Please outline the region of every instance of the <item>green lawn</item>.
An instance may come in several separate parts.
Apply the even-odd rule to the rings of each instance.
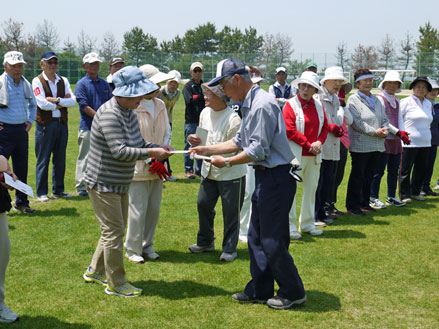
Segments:
[[[6,281],[6,303],[22,317],[18,323],[3,327],[12,328],[439,328],[439,197],[430,197],[425,203],[415,202],[407,207],[387,209],[361,218],[345,215],[324,230],[324,236],[314,238],[306,234],[302,240],[292,242],[290,249],[305,285],[308,298],[306,305],[287,311],[274,311],[263,305],[241,305],[232,301],[231,294],[242,291],[250,277],[247,245],[239,241],[237,261],[226,264],[219,262],[222,234],[221,213],[219,205],[216,224],[217,250],[213,253],[197,255],[189,253],[188,246],[195,242],[198,224],[196,202],[199,180],[184,180],[183,157],[178,154],[171,158],[171,165],[179,181],[166,184],[155,242],[155,249],[161,256],[160,260],[139,265],[126,262],[127,278],[135,285],[144,288],[144,297],[125,299],[105,295],[103,288],[95,284],[85,284],[82,275],[91,258],[100,234],[89,199],[81,197],[44,203],[32,199],[31,204],[38,211],[32,215],[22,215],[13,211],[8,215],[12,250]],[[70,138],[67,153],[66,192],[74,193],[74,172],[78,148],[76,139],[79,120],[79,111],[75,108],[69,111]],[[175,109],[173,147],[183,149],[184,106],[181,99]],[[31,135],[29,183],[35,187],[35,162],[33,146],[34,128]],[[339,194],[339,208],[344,209],[346,185],[350,166],[348,162],[345,178]],[[433,179],[439,178],[439,166],[437,162]],[[385,195],[386,185],[383,179],[381,196]],[[301,198],[301,186],[297,192]]]

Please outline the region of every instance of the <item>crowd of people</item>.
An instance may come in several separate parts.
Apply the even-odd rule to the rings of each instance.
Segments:
[[[326,68],[322,79],[317,74],[317,64],[310,62],[300,77],[289,83],[286,67],[277,68],[274,75],[276,81],[266,93],[259,85],[265,79],[257,68],[230,58],[218,63],[216,77],[207,83],[202,80],[204,69],[202,62],[194,62],[190,67],[191,78],[182,89],[185,106],[184,141],[185,179],[201,178],[197,202],[199,226],[195,244],[188,247],[191,253],[215,251],[214,209],[219,197],[222,202],[224,230],[220,261],[230,262],[236,259],[238,239],[248,243],[251,279],[243,291],[232,296],[234,300],[245,303],[263,303],[274,309],[285,309],[306,302],[305,289],[288,247],[291,239],[301,239],[303,233],[318,236],[325,232],[321,229],[345,213],[336,208],[337,190],[343,178],[348,151],[351,155],[351,167],[346,197],[346,212],[357,217],[390,206],[401,207],[413,201],[425,201],[425,195],[437,195],[430,186],[439,140],[439,105],[436,101],[439,91],[437,82],[425,77],[418,77],[409,84],[414,93],[400,101],[397,96],[404,84],[397,71],[388,71],[379,85],[380,95],[371,94],[375,76],[367,69],[359,69],[354,74],[355,92],[344,102],[353,86],[338,66]],[[40,63],[42,72],[29,83],[23,75],[25,61],[21,52],[11,51],[4,55],[4,72],[0,77],[0,170],[26,183],[28,168],[28,134],[35,120],[36,190],[38,201],[48,202],[54,198],[72,198],[72,194],[65,192],[64,182],[68,131],[68,108],[79,104],[78,155],[76,165],[75,186],[77,195],[90,198],[102,234],[89,266],[83,276],[84,280],[104,286],[106,294],[127,297],[141,296],[143,290],[127,282],[123,257],[136,264],[158,259],[153,243],[159,216],[164,181],[175,181],[168,158],[176,152],[171,146],[173,109],[180,96],[181,73],[174,70],[165,74],[149,63],[139,67],[125,66],[124,58],[116,57],[110,61],[110,74],[104,79],[99,77],[101,59],[97,53],[86,54],[83,59],[84,76],[72,91],[68,79],[58,75],[58,56],[52,51],[43,52]],[[11,209],[11,198],[3,182],[0,191],[0,322],[15,322],[19,317],[4,304],[4,284],[10,249],[6,212]],[[15,209],[24,213],[34,213],[26,194],[16,191]],[[296,182],[302,182],[303,192],[298,226],[296,226]],[[387,166],[387,198],[383,203],[379,197],[380,183]],[[49,196],[48,173],[52,157],[52,196]],[[7,162],[12,157],[13,173]],[[274,294],[274,280],[280,289]],[[395,194],[400,181],[399,195]]]

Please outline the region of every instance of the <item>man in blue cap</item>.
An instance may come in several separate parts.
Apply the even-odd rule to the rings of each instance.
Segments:
[[[306,299],[304,287],[292,257],[288,251],[290,241],[288,216],[296,190],[296,183],[292,175],[291,162],[294,157],[289,146],[281,110],[273,97],[252,82],[243,62],[229,58],[220,62],[217,67],[217,76],[208,86],[220,85],[226,96],[230,97],[235,101],[242,101],[242,123],[240,129],[234,138],[223,143],[207,146],[200,146],[190,149],[191,153],[209,156],[215,154],[223,154],[244,151],[228,158],[217,155],[212,157],[211,163],[220,168],[247,163],[255,168],[255,191],[252,198],[252,211],[248,236],[248,242],[252,280],[248,283],[243,293],[234,294],[231,298],[243,303],[266,303],[269,307],[280,310],[304,303]],[[279,290],[274,297],[274,280],[279,284]]]
[[[146,78],[145,74],[138,68],[133,66],[127,66],[115,73],[112,80],[115,85],[113,93],[114,97],[100,107],[97,111],[91,127],[91,136],[87,167],[84,180],[98,221],[101,229],[101,236],[90,264],[83,276],[85,281],[104,285],[106,294],[124,297],[136,297],[142,295],[142,289],[132,286],[126,279],[123,261],[123,241],[127,219],[129,198],[128,193],[131,182],[133,178],[136,161],[151,158],[164,159],[170,157],[172,148],[168,145],[159,145],[146,141],[142,138],[137,117],[133,110],[137,108],[144,96],[155,92],[159,87],[154,83]]]
[[[39,200],[43,202],[49,201],[48,192],[48,173],[51,155],[53,160],[52,179],[52,192],[54,197],[72,197],[72,195],[64,191],[64,180],[65,172],[66,150],[68,138],[68,127],[67,123],[68,119],[67,108],[76,105],[76,99],[70,87],[68,79],[57,75],[58,67],[58,59],[56,54],[52,51],[46,51],[41,55],[40,65],[43,72],[32,80],[32,85],[37,104],[35,140],[35,152],[37,160],[36,169],[36,193]]]
[[[5,71],[0,77],[0,154],[7,158],[11,157],[14,172],[21,181],[27,183],[28,163],[28,133],[32,127],[36,112],[36,103],[31,84],[26,79],[23,75],[25,62],[22,53],[17,51],[10,51],[5,54],[3,64]],[[17,190],[16,195],[15,209],[25,213],[34,213],[35,209],[31,208],[26,194]]]

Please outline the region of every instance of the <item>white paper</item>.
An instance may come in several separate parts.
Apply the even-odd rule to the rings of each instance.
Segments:
[[[200,145],[202,146],[206,145],[207,138],[208,134],[208,130],[205,129],[198,126],[196,129],[196,135],[201,141]]]
[[[12,177],[9,174],[5,173],[4,172],[5,182],[6,184],[32,197],[33,198],[34,196],[32,188],[28,185],[24,183],[19,180],[14,181]]]
[[[175,151],[170,151],[171,154],[185,154],[190,152],[187,150],[173,150]]]
[[[205,160],[210,162],[211,160],[212,162],[212,157],[206,156],[195,154],[191,154],[190,158],[192,159],[199,160]]]

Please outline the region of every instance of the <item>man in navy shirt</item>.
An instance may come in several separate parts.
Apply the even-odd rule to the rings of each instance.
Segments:
[[[97,53],[87,53],[83,59],[83,67],[87,73],[85,77],[78,81],[76,86],[75,93],[76,99],[78,103],[81,116],[78,137],[79,152],[76,167],[76,189],[79,196],[87,196],[86,187],[84,183],[84,176],[87,164],[87,156],[90,146],[90,132],[93,118],[98,108],[112,97],[111,89],[107,81],[98,77],[99,70],[101,61]]]

